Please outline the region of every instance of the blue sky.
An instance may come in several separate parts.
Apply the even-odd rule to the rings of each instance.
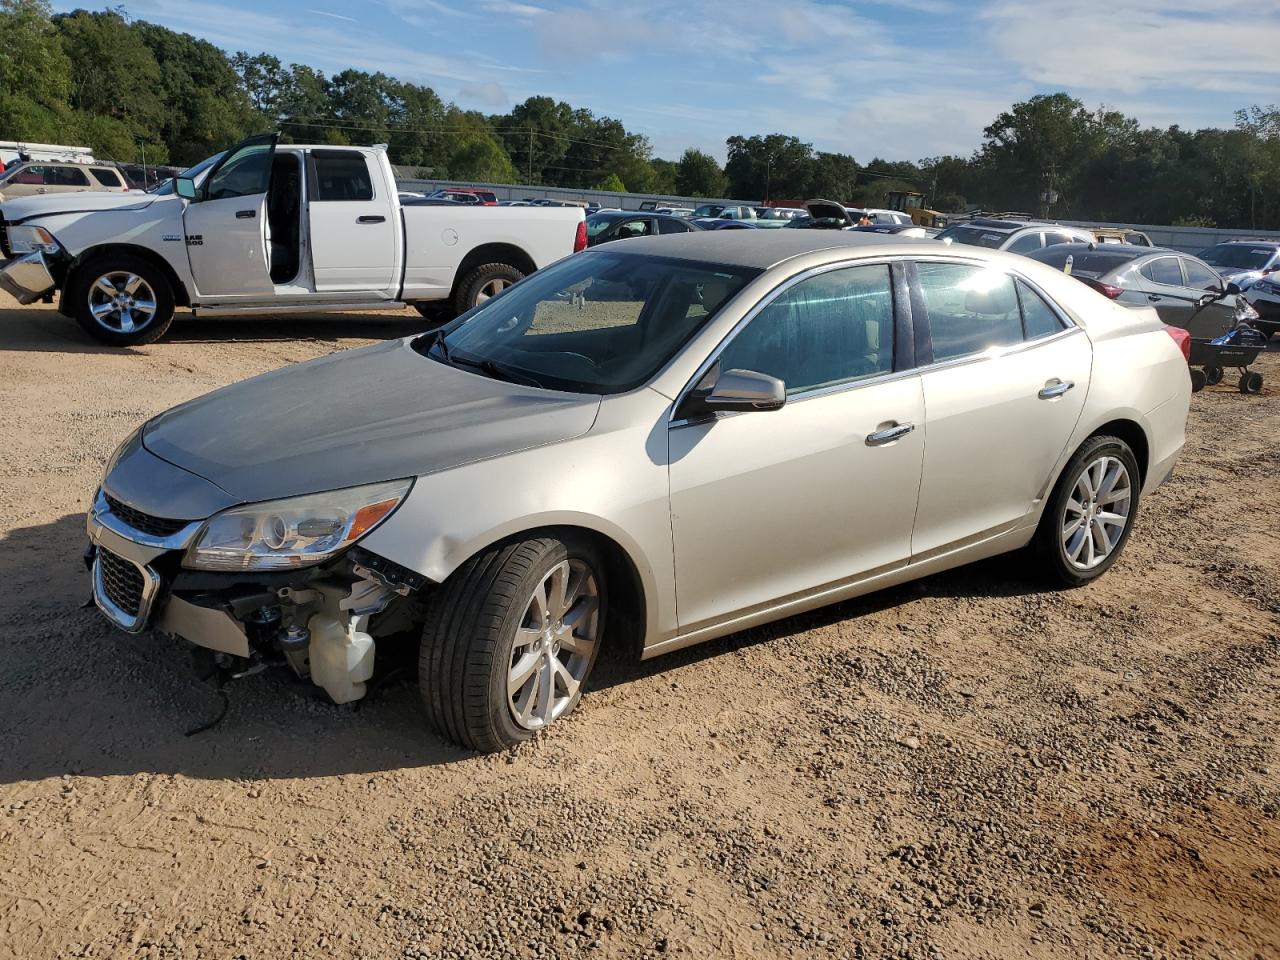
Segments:
[[[684,146],[699,146],[722,158],[727,135],[784,132],[866,162],[874,155],[903,160],[973,150],[985,125],[1014,100],[1063,88],[1090,104],[1116,107],[1150,125],[1231,126],[1235,108],[1280,100],[1280,3],[1271,0],[687,0],[135,0],[126,4],[130,14],[205,38],[228,50],[264,51],[331,72],[351,66],[425,84],[465,107],[500,113],[531,94],[546,94],[615,118],[651,139],[656,155],[676,159]],[[56,3],[61,11],[86,4]]]

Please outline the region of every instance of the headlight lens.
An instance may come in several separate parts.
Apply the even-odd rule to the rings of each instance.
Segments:
[[[210,570],[286,570],[313,565],[336,556],[384,521],[402,501],[412,486],[411,478],[238,507],[219,513],[205,523],[183,560],[184,568]]]
[[[42,227],[27,225],[18,225],[9,228],[9,244],[14,255],[26,254],[38,251],[50,254],[55,254],[61,249],[59,244],[50,232]]]
[[[1260,318],[1259,314],[1253,306],[1242,298],[1237,297],[1236,304],[1235,319],[1238,321],[1252,321]]]

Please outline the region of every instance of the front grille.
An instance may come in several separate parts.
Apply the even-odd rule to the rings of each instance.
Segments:
[[[105,498],[111,513],[133,529],[153,537],[167,537],[186,527],[191,521],[160,518],[139,511],[104,493]]]
[[[143,574],[135,564],[101,547],[98,551],[98,562],[101,570],[103,589],[108,599],[117,607],[130,616],[137,617],[141,608],[145,581]]]

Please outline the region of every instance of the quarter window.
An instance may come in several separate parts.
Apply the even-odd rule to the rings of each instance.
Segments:
[[[314,151],[313,156],[317,182],[315,199],[319,201],[368,201],[373,199],[374,191],[365,156],[361,153],[338,151]],[[476,198],[469,195],[468,200],[474,202]]]
[[[91,171],[96,180],[103,186],[110,188],[112,187],[119,188],[125,186],[119,175],[116,171],[110,168],[101,168],[93,167]]]
[[[1018,279],[1017,286],[1022,309],[1025,338],[1029,340],[1058,333],[1065,328],[1061,319],[1049,306],[1043,298],[1022,281]]]
[[[979,353],[994,347],[1019,343],[1023,340],[1023,324],[1013,280],[1009,275],[999,270],[964,264],[918,263],[917,268],[920,290],[926,307],[935,361],[942,361]]]
[[[1160,257],[1146,263],[1140,270],[1142,275],[1153,282],[1166,285],[1181,286],[1184,280],[1176,257]]]
[[[677,220],[667,219],[662,219],[657,221],[658,225],[658,232],[661,234],[670,234],[690,232],[690,227],[686,224]]]
[[[823,273],[798,282],[774,299],[726,346],[719,359],[720,370],[743,369],[767,374],[783,380],[788,395],[892,372],[894,315],[889,268],[883,265],[844,268]]]

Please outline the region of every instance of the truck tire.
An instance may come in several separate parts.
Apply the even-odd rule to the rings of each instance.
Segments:
[[[1066,465],[1047,503],[1031,545],[1043,572],[1050,580],[1067,587],[1081,586],[1100,576],[1116,561],[1127,543],[1138,511],[1141,484],[1139,467],[1130,446],[1118,437],[1102,435],[1088,438]]]
[[[429,606],[419,654],[419,686],[428,721],[439,734],[463,747],[491,753],[518,744],[565,716],[576,706],[599,650],[606,611],[605,564],[590,542],[548,536],[499,544],[472,558],[450,576]]]
[[[76,270],[68,290],[75,319],[89,335],[107,345],[125,347],[155,342],[167,331],[173,319],[175,303],[172,287],[164,272],[145,259],[126,253],[109,253],[86,262]]]
[[[503,291],[508,287],[524,278],[525,273],[510,264],[502,263],[486,263],[478,266],[468,272],[460,281],[455,289],[454,306],[457,314],[461,314]]]

